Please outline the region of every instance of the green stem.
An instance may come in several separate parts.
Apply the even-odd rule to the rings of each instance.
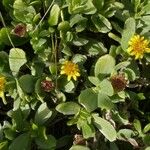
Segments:
[[[55,72],[56,77],[55,84],[55,88],[57,91],[57,77],[58,73],[57,66],[57,38],[55,34],[55,37],[53,35],[52,33],[51,37],[52,45],[52,52],[51,61],[55,63],[56,73]],[[54,41],[54,37],[55,38],[55,43]]]
[[[4,20],[1,12],[0,13],[0,18],[4,27],[6,28],[6,32],[9,40],[13,48],[15,48],[15,47],[11,39],[8,31]]]

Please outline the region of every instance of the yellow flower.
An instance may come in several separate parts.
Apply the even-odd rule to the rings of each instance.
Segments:
[[[72,77],[74,80],[77,80],[77,77],[80,76],[79,69],[78,65],[74,63],[71,61],[65,61],[61,68],[61,70],[60,74],[63,74],[67,75],[67,80],[70,81]]]
[[[139,35],[135,35],[130,39],[129,44],[129,46],[127,50],[127,52],[130,54],[128,55],[135,56],[135,59],[142,59],[144,55],[144,53],[150,53],[149,42],[148,40],[144,39],[143,35],[142,37]]]

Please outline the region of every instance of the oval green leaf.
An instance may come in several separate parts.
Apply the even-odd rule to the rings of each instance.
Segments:
[[[67,103],[62,103],[58,105],[57,104],[56,110],[59,112],[64,114],[65,115],[72,115],[76,114],[80,111],[80,107],[77,103],[73,102],[65,102]]]
[[[93,89],[89,88],[90,89],[87,89],[81,92],[81,94],[79,96],[79,103],[83,105],[87,110],[91,112],[92,111],[96,109],[97,107],[97,103],[98,95]]]
[[[15,77],[18,73],[21,67],[22,66],[27,62],[25,52],[21,49],[17,48],[13,48],[10,50],[9,57],[9,62],[10,68],[12,72],[12,73]]]
[[[107,54],[99,58],[97,62],[96,61],[95,70],[95,76],[98,76],[100,74],[110,74],[113,70],[115,66],[115,59],[110,55]]]
[[[111,142],[116,140],[117,136],[117,134],[115,128],[110,124],[111,123],[106,120],[102,118],[97,116],[96,114],[93,114],[94,122],[95,125],[99,130],[105,137],[106,138]]]

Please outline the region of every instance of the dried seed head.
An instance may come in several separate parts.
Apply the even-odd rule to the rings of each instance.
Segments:
[[[41,86],[42,88],[45,92],[49,92],[53,90],[54,88],[54,83],[53,82],[48,80],[45,80],[41,82]]]
[[[13,34],[19,37],[25,37],[26,31],[26,25],[22,24],[17,24],[19,25],[16,25],[12,32]]]
[[[76,134],[75,133],[74,138],[73,144],[76,145],[86,145],[86,141],[81,134]]]
[[[120,92],[120,91],[124,90],[127,84],[127,80],[125,78],[124,74],[118,74],[120,75],[115,75],[110,78],[111,83],[113,87],[116,92]]]

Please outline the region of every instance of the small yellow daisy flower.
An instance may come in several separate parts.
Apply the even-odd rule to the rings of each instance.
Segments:
[[[78,65],[74,63],[71,61],[65,61],[61,68],[61,70],[60,74],[63,74],[67,75],[67,80],[70,81],[72,77],[74,80],[77,80],[77,77],[80,76],[79,69]]]
[[[143,35],[142,37],[139,35],[135,35],[130,39],[129,44],[129,46],[127,50],[127,52],[130,54],[128,55],[135,56],[135,59],[142,59],[144,55],[144,53],[150,53],[149,42],[148,40],[144,39]]]

